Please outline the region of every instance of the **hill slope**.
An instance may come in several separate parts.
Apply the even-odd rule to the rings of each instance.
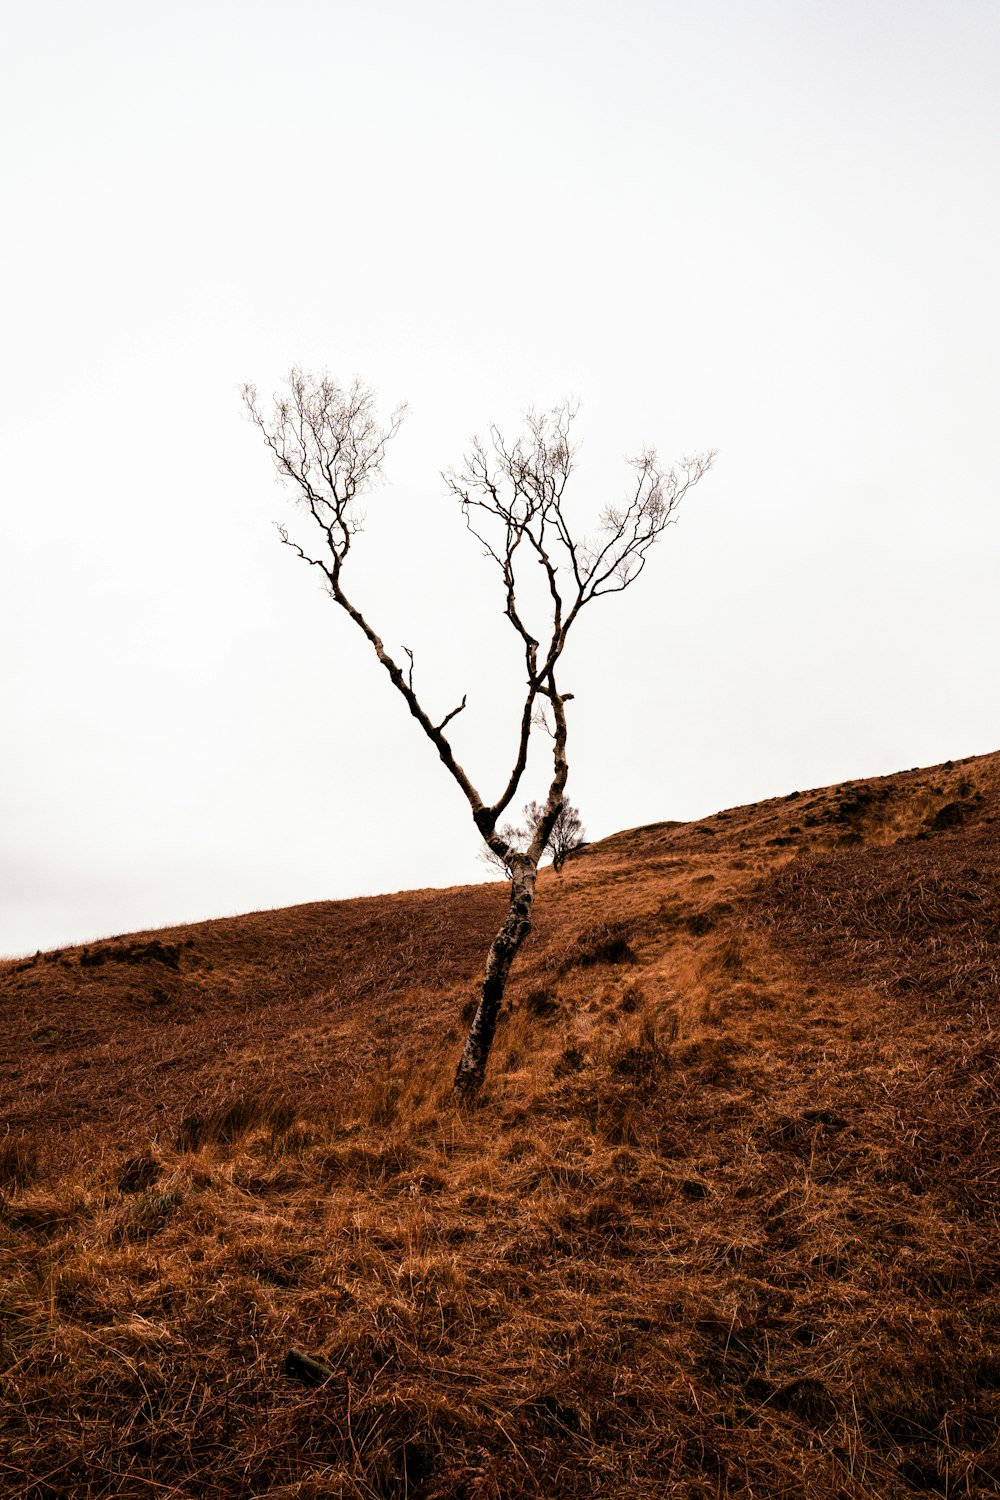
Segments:
[[[591,846],[539,885],[536,929],[520,960],[481,1108],[457,1112],[446,1092],[484,953],[505,904],[501,885],[312,905],[143,934],[0,965],[4,1028],[0,1097],[10,1132],[0,1151],[2,1303],[0,1486],[20,1495],[501,1496],[987,1496],[1000,1485],[1000,1383],[996,1000],[1000,978],[1000,754],[781,798],[690,824],[637,828]],[[289,1347],[310,1349],[331,1374],[314,1388],[282,1372]]]

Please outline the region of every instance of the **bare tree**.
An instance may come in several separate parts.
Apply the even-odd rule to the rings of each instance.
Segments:
[[[570,803],[564,800],[558,809],[544,853],[551,856],[553,868],[560,874],[568,856],[583,845],[585,832],[578,810]],[[531,837],[545,813],[545,806],[534,800],[526,805],[523,811],[527,833]]]
[[[569,854],[583,846],[585,832],[578,809],[564,799],[556,816],[543,856],[551,857],[553,868],[560,874]],[[529,846],[545,810],[543,804],[533,800],[524,806],[522,813],[523,825],[504,824],[498,831],[508,844],[523,850]],[[494,852],[488,845],[484,845],[480,856],[483,862],[509,876],[507,862]]]
[[[358,499],[380,475],[387,445],[397,431],[405,409],[399,407],[385,423],[377,418],[373,392],[358,381],[345,388],[327,375],[314,376],[295,368],[268,416],[262,412],[254,386],[244,387],[245,405],[272,452],[277,470],[315,525],[319,555],[306,550],[281,526],[280,537],[304,561],[322,572],[330,595],[368,639],[378,659],[466,799],[478,832],[511,875],[509,909],[489,949],[480,998],[456,1071],[455,1092],[470,1100],[481,1088],[510,969],[531,927],[537,871],[563,806],[568,770],[566,705],[573,696],[562,688],[557,677],[569,634],[583,609],[599,598],[626,590],[643,572],[650,549],[674,520],[682,497],[709,469],[714,453],[695,455],[666,470],[650,448],[631,461],[633,477],[622,503],[605,507],[593,538],[577,533],[565,495],[575,462],[570,434],[577,407],[567,402],[546,413],[529,412],[524,430],[511,445],[491,426],[488,441],[475,438],[462,467],[443,476],[471,531],[499,572],[505,612],[523,654],[527,682],[508,781],[495,800],[486,802],[457,760],[445,729],[466,706],[467,696],[435,722],[414,691],[414,655],[403,646],[409,664],[402,668],[344,589],[345,566],[362,521]],[[517,794],[526,769],[533,730],[543,725],[552,740],[552,770],[548,791],[524,849],[505,836],[500,821]],[[529,622],[533,581],[542,578],[543,619]]]

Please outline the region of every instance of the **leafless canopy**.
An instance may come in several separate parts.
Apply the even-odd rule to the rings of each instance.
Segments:
[[[398,430],[407,408],[399,405],[384,425],[377,418],[374,392],[356,379],[346,389],[326,374],[315,378],[296,368],[288,376],[289,393],[276,393],[270,423],[260,413],[256,389],[248,384],[243,389],[245,403],[273,454],[279,477],[290,482],[325,539],[326,557],[319,559],[310,557],[279,527],[282,541],[295,549],[302,558],[337,578],[364,519],[358,497],[379,478],[387,446]]]
[[[556,763],[566,733],[561,707],[572,695],[559,690],[555,673],[570,631],[582,609],[599,596],[623,591],[641,575],[651,547],[674,521],[681,499],[712,465],[713,453],[684,458],[677,467],[663,468],[654,449],[647,449],[630,461],[634,480],[621,503],[604,506],[594,535],[579,534],[573,523],[566,496],[575,457],[571,434],[578,407],[568,401],[548,412],[528,412],[525,431],[510,445],[494,425],[487,441],[475,439],[461,469],[443,476],[459,502],[467,525],[500,572],[505,601],[505,613],[521,642],[525,658],[527,688],[512,778],[491,811],[498,818],[516,794],[525,763],[532,727],[549,722],[543,708],[551,707],[555,721],[553,736]],[[521,604],[528,569],[542,567],[548,599],[546,626],[536,631],[528,622]],[[541,837],[535,860],[544,850],[561,801],[562,786],[554,802],[551,796],[537,825],[530,855]]]

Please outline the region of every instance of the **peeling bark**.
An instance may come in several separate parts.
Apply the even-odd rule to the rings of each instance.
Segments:
[[[475,1097],[482,1085],[509,974],[513,963],[530,930],[537,869],[526,860],[517,864],[512,880],[508,914],[489,950],[480,998],[455,1075],[454,1089],[462,1099],[468,1101]]]

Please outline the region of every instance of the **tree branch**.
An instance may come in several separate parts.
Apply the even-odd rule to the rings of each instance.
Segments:
[[[466,694],[459,705],[448,713],[436,728],[439,734],[449,722],[465,709],[467,700]]]

